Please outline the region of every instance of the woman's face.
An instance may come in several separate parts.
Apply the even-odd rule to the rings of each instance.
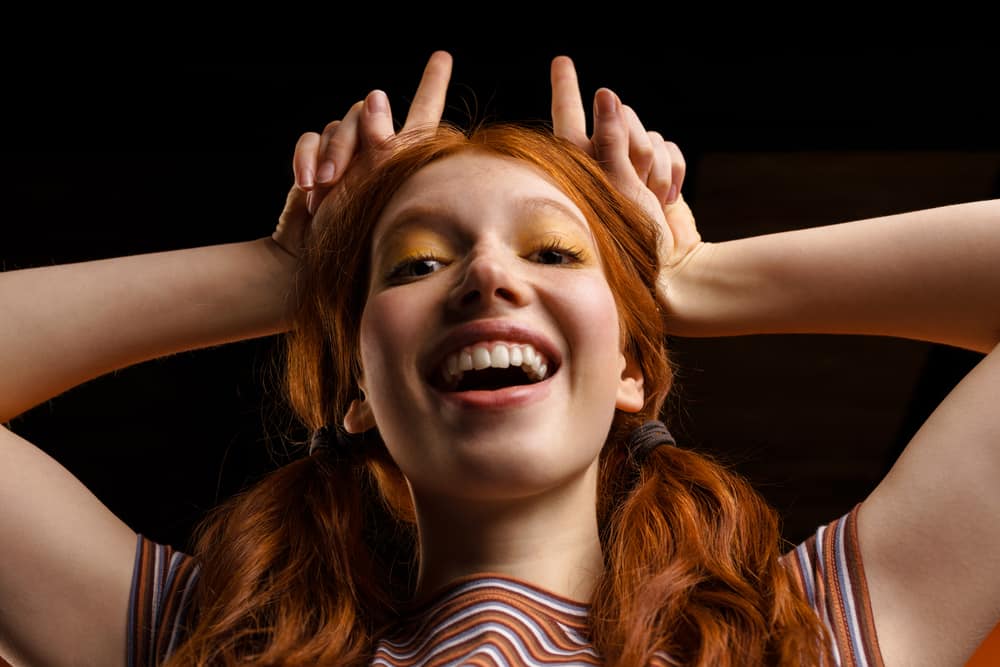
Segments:
[[[572,480],[594,465],[609,430],[616,407],[633,412],[642,408],[642,378],[622,352],[617,310],[588,224],[578,207],[539,170],[516,160],[466,151],[433,163],[412,176],[392,199],[375,225],[371,253],[372,274],[360,332],[364,401],[353,403],[344,424],[355,433],[376,425],[388,449],[414,490],[480,500],[526,497]]]

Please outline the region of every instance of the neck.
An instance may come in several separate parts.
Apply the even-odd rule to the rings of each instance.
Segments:
[[[579,602],[588,603],[604,566],[598,531],[596,511],[597,461],[584,474],[559,487],[534,496],[502,501],[480,501],[413,492],[419,531],[420,564],[415,599],[421,599],[460,577],[483,572],[500,573],[534,584],[546,590]]]

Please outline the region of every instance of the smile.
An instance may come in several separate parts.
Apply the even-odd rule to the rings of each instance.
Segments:
[[[474,390],[496,390],[513,385],[521,385],[540,382],[555,373],[556,367],[530,343],[512,343],[496,341],[478,343],[461,349],[448,355],[434,378],[434,383],[437,388],[448,392]]]

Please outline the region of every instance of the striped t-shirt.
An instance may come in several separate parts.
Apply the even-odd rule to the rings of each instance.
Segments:
[[[479,573],[456,579],[406,615],[407,620],[377,642],[372,665],[382,667],[521,667],[538,665],[585,666],[602,665],[600,656],[588,640],[588,605],[552,593],[532,584],[498,573]],[[882,667],[857,536],[858,505],[842,517],[820,528],[804,542],[783,557],[784,564],[791,568],[802,591],[827,628],[837,665],[844,667]],[[127,667],[150,667],[161,664],[183,640],[183,629],[199,567],[193,557],[138,534],[128,620]],[[668,664],[666,660],[653,660],[654,667]]]

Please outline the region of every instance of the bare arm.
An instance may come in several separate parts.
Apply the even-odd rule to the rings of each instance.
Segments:
[[[90,378],[154,357],[284,330],[290,312],[295,259],[270,239],[0,273],[0,399],[5,419]],[[74,660],[111,666],[124,660],[125,618],[137,535],[58,462],[6,428],[0,427],[0,542],[0,652],[29,664],[70,664]]]
[[[136,363],[169,354],[284,331],[292,303],[293,259],[268,238],[253,241],[0,273],[0,369],[0,421],[6,421],[37,404],[87,380]]]
[[[670,306],[674,331],[682,336],[709,337],[770,333],[832,333],[881,335],[924,340],[989,353],[1000,338],[1000,272],[996,269],[1000,251],[1000,200],[986,200],[718,243],[706,243],[685,259],[687,265],[661,287]]]

